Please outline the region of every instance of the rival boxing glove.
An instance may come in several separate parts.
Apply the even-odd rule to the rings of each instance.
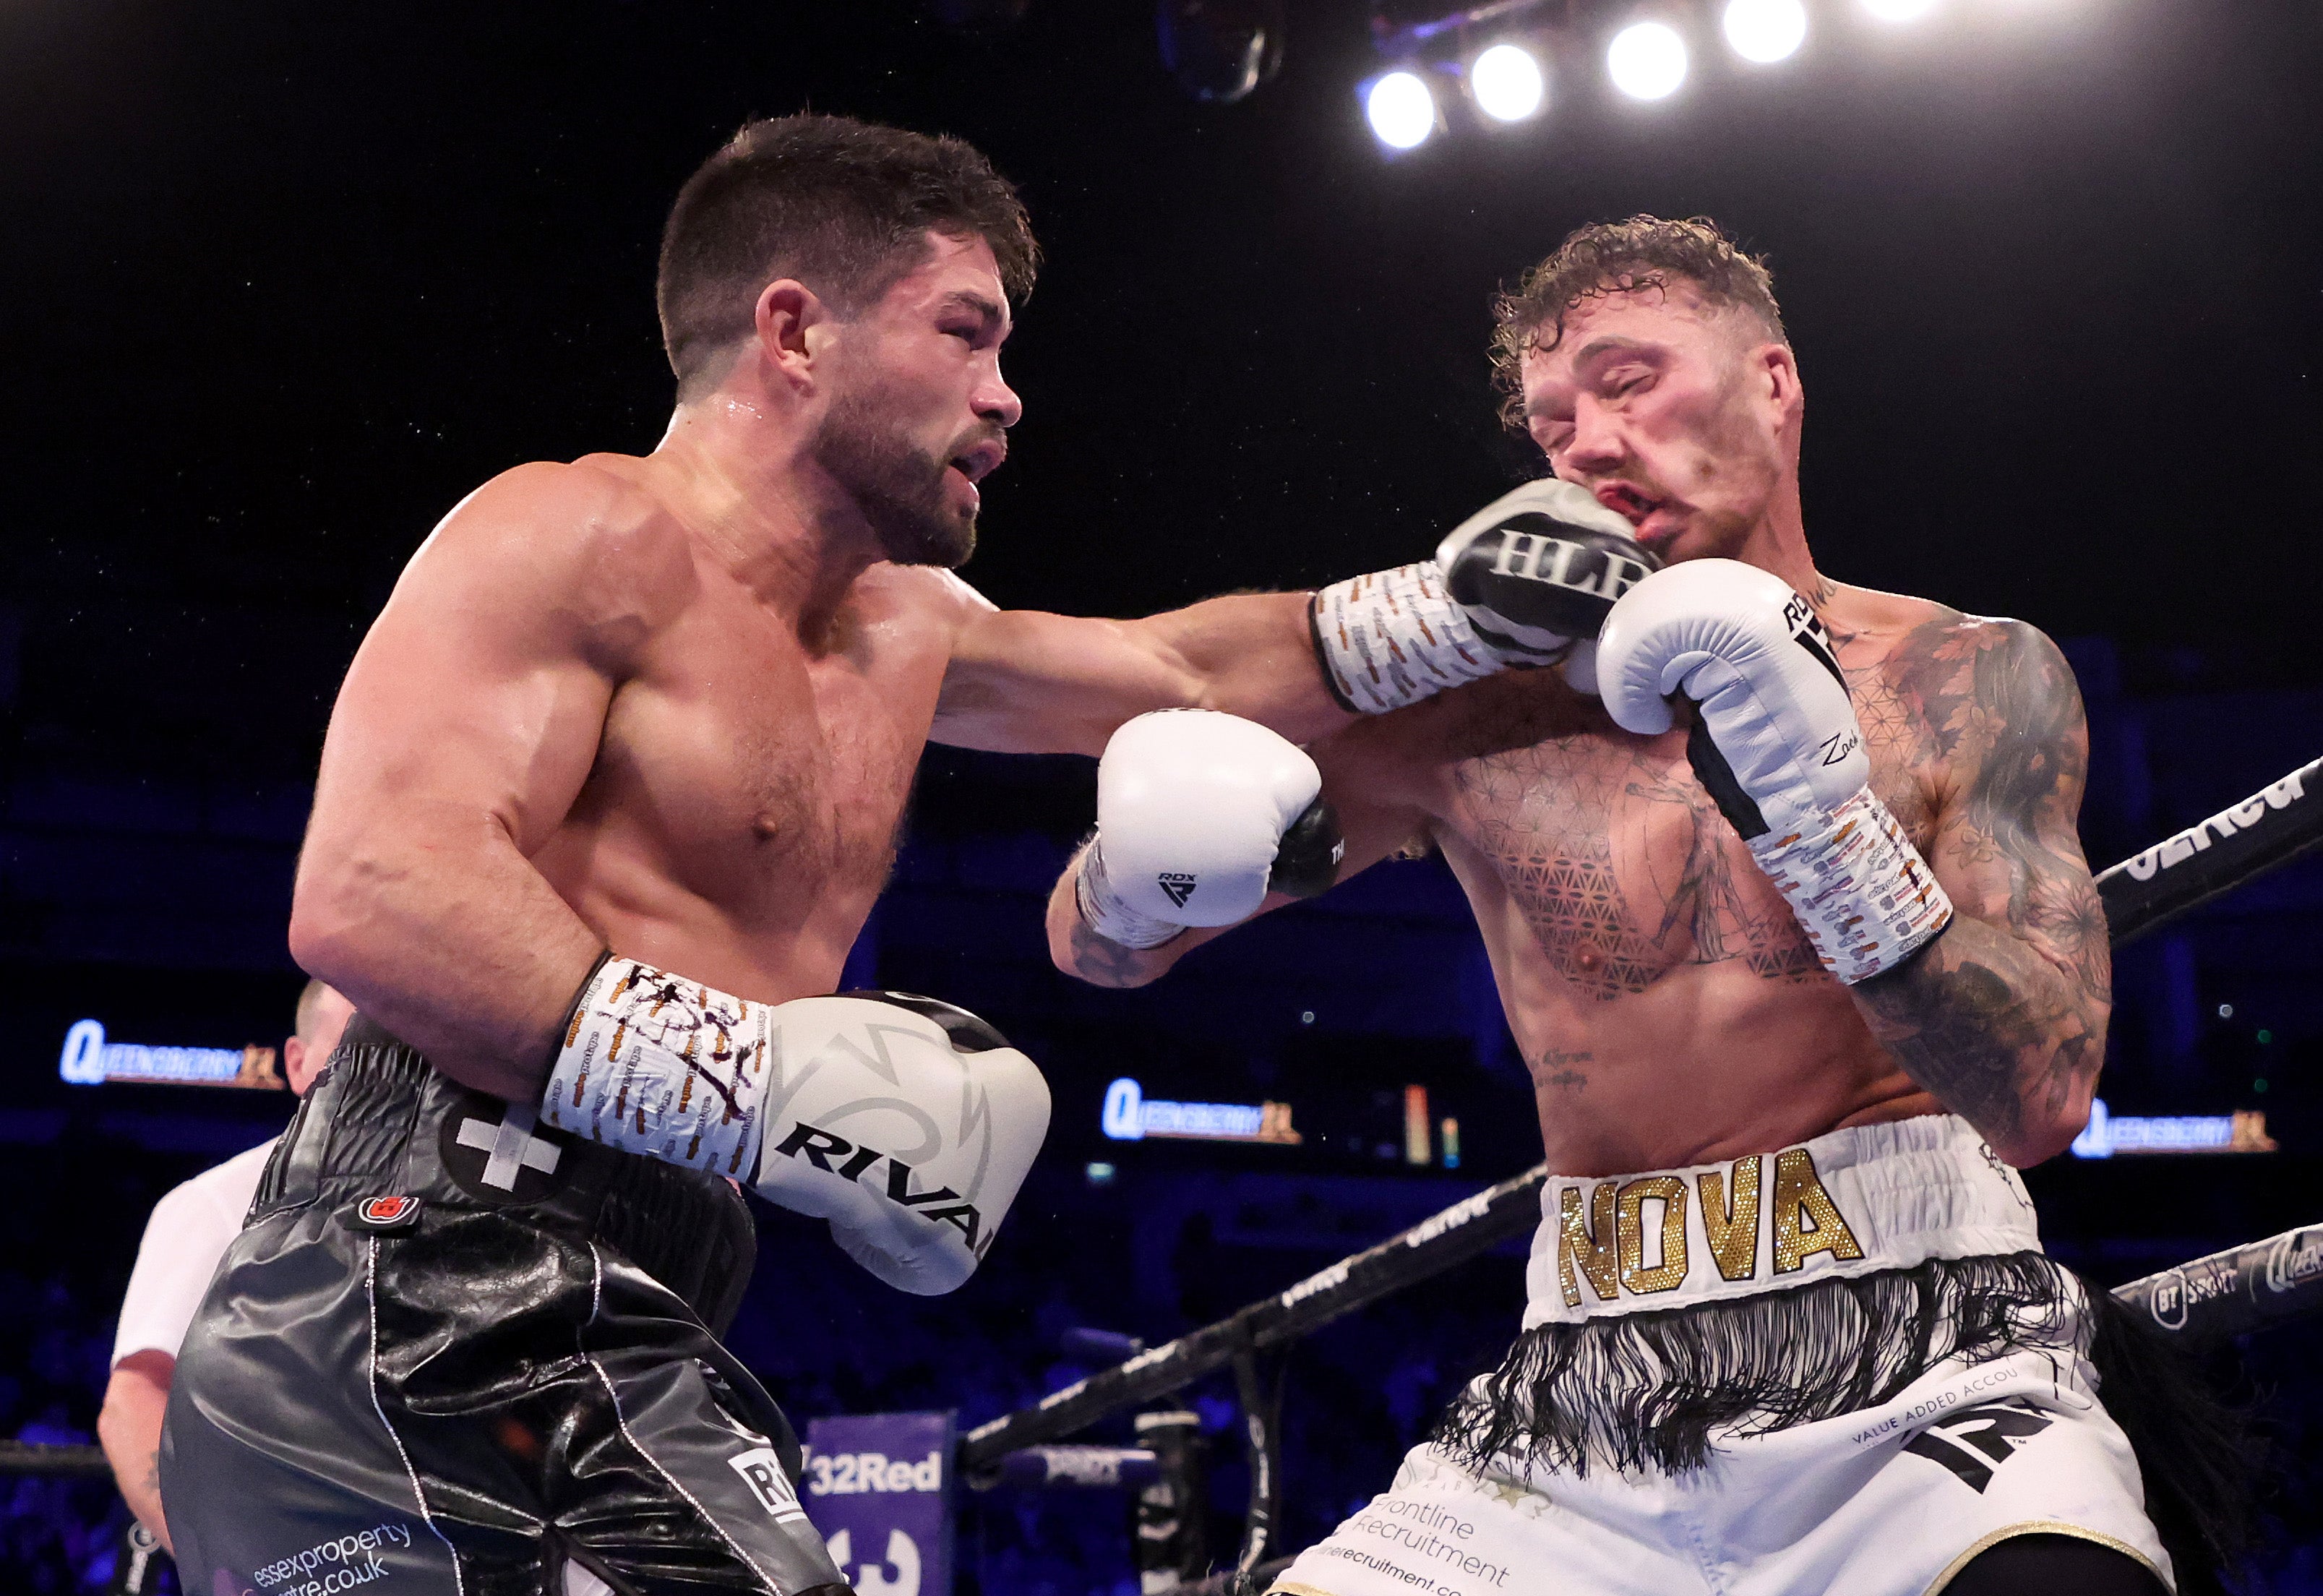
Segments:
[[[1675,724],[1667,693],[1683,693],[1700,706],[1688,749],[1698,776],[1796,915],[1824,967],[1850,985],[1894,967],[1942,930],[1953,912],[1947,894],[1893,816],[1869,788],[1870,762],[1830,638],[1808,601],[1771,573],[1731,560],[1701,558],[1643,579],[1614,605],[1597,640],[1597,683],[1614,721],[1633,733],[1657,736]]]
[[[1327,681],[1345,708],[1381,713],[1505,668],[1535,668],[1557,664],[1594,636],[1614,601],[1661,563],[1634,541],[1629,521],[1575,484],[1548,477],[1522,485],[1463,522],[1440,542],[1434,560],[1336,582],[1318,592],[1310,606],[1310,628]],[[1584,692],[1590,690],[1584,653],[1567,678]]]
[[[966,1281],[989,1247],[1046,1134],[1051,1096],[1039,1069],[981,1019],[950,1004],[910,995],[870,992],[767,1004],[735,997],[637,961],[607,956],[581,989],[552,1071],[540,1117],[546,1124],[628,1151],[748,1181],[769,1202],[828,1221],[835,1241],[858,1264],[893,1287],[923,1296],[949,1292]]]
[[[1110,738],[1098,767],[1098,833],[1082,854],[1075,887],[1081,914],[1093,930],[1125,947],[1157,947],[1189,926],[1231,925],[1256,913],[1270,889],[1308,897],[1331,885],[1344,848],[1335,815],[1320,796],[1321,774],[1307,753],[1262,725],[1216,711],[1172,710],[1143,714],[1123,724]]]

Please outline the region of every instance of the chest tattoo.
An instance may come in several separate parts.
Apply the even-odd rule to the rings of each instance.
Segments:
[[[1644,752],[1586,733],[1473,757],[1455,768],[1460,818],[1470,842],[1492,859],[1548,963],[1563,978],[1601,1001],[1645,989],[1676,967],[1739,962],[1768,980],[1812,978],[1821,968],[1786,905],[1770,892],[1743,892],[1735,855],[1740,846],[1685,762]]]

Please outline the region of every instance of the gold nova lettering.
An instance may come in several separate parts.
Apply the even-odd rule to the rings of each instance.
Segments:
[[[1559,1285],[1567,1307],[1582,1306],[1584,1281],[1600,1302],[1613,1302],[1622,1294],[1649,1296],[1678,1289],[1687,1280],[1691,1260],[1687,1214],[1690,1199],[1698,1203],[1711,1261],[1724,1281],[1758,1278],[1762,1210],[1769,1216],[1771,1274],[1795,1273],[1818,1253],[1848,1262],[1865,1256],[1859,1243],[1824,1186],[1807,1150],[1795,1146],[1776,1153],[1772,1194],[1762,1203],[1765,1155],[1749,1155],[1694,1176],[1691,1194],[1685,1177],[1663,1174],[1592,1185],[1567,1185],[1559,1191],[1557,1252]],[[1648,1215],[1648,1203],[1661,1204],[1657,1215]]]

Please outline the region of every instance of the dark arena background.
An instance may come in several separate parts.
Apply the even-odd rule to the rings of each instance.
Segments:
[[[1005,363],[1026,406],[966,575],[1001,605],[1127,617],[1238,589],[1297,587],[1425,555],[1443,530],[1534,468],[1493,419],[1487,298],[1585,220],[1707,214],[1769,259],[1810,393],[1806,523],[1829,574],[2034,622],[2061,641],[2089,701],[2093,769],[2081,828],[2093,864],[2128,857],[2322,756],[2323,7],[2294,0],[1806,0],[1804,43],[1781,60],[1744,60],[1711,5],[1500,4],[1457,23],[1449,0],[1017,0],[317,5],[6,0],[0,8],[0,312],[10,390],[0,490],[0,1436],[64,1448],[91,1443],[117,1307],[147,1210],[168,1188],[280,1128],[286,1094],[63,1079],[75,1026],[158,1048],[279,1046],[301,979],[284,946],[290,881],[329,704],[363,631],[427,530],[473,485],[520,461],[653,446],[672,399],[651,304],[656,231],[677,183],[743,118],[811,107],[964,135],[1023,187],[1048,259]],[[950,1409],[967,1430],[1111,1361],[1076,1328],[1162,1341],[1226,1316],[1538,1160],[1529,1087],[1461,895],[1439,860],[1394,863],[1237,937],[1143,992],[1100,992],[1051,970],[1039,923],[1046,888],[1093,817],[1092,763],[929,752],[892,879],[849,967],[855,983],[940,995],[984,1014],[1045,1068],[1056,1103],[1047,1150],[987,1266],[953,1298],[906,1298],[845,1263],[817,1225],[760,1206],[761,1259],[732,1343],[794,1417]],[[2107,1285],[2323,1218],[2323,860],[2309,853],[2123,950],[2104,1082],[2114,1157],[2063,1157],[2029,1173],[2052,1251]],[[1289,1357],[1281,1426],[1281,1546],[1306,1546],[1377,1489],[1460,1382],[1497,1359],[1523,1303],[1518,1242],[1307,1337]],[[2323,1593],[2323,1332],[2309,1319],[2236,1339],[2209,1366],[2272,1448],[2249,1589]],[[960,1493],[954,1590],[1011,1596],[1133,1593],[1131,1491],[1002,1488]],[[100,1591],[119,1578],[126,1511],[108,1480],[15,1449],[0,1484],[0,1592]],[[1230,1565],[1248,1499],[1235,1380],[1221,1370],[1180,1393],[1208,1440],[1207,1544]],[[1118,1140],[1128,1080],[1147,1101],[1285,1105],[1299,1141]],[[1675,92],[1640,100],[1608,81],[1608,41],[1649,12],[1688,52]],[[1545,105],[1502,124],[1510,88],[1474,62],[1510,41],[1545,70]],[[1124,1415],[1078,1439],[1129,1445]]]

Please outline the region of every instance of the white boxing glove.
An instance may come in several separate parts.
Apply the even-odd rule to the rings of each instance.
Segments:
[[[1320,799],[1320,770],[1303,750],[1264,727],[1229,714],[1197,710],[1155,711],[1131,720],[1114,732],[1098,766],[1098,834],[1082,855],[1075,888],[1083,918],[1099,933],[1127,947],[1155,947],[1189,926],[1229,926],[1258,912],[1270,888],[1303,896],[1322,891],[1334,880],[1344,847],[1330,805]]]
[[[893,1287],[923,1296],[949,1292],[966,1281],[989,1247],[1044,1138],[1050,1114],[1049,1090],[1038,1069],[981,1019],[947,1004],[902,994],[860,993],[768,1004],[735,997],[633,960],[607,958],[582,988],[551,1075],[541,1114],[546,1124],[620,1148],[748,1181],[769,1202],[828,1221],[834,1239],[855,1261]]]
[[[1675,724],[1667,695],[1682,693],[1700,706],[1689,749],[1697,775],[1793,909],[1825,968],[1850,985],[1893,968],[1943,929],[1953,910],[1946,894],[1900,826],[1869,787],[1870,764],[1832,642],[1808,601],[1773,573],[1740,562],[1702,558],[1648,575],[1615,604],[1598,639],[1594,673],[1608,711],[1625,730],[1656,736]]]

